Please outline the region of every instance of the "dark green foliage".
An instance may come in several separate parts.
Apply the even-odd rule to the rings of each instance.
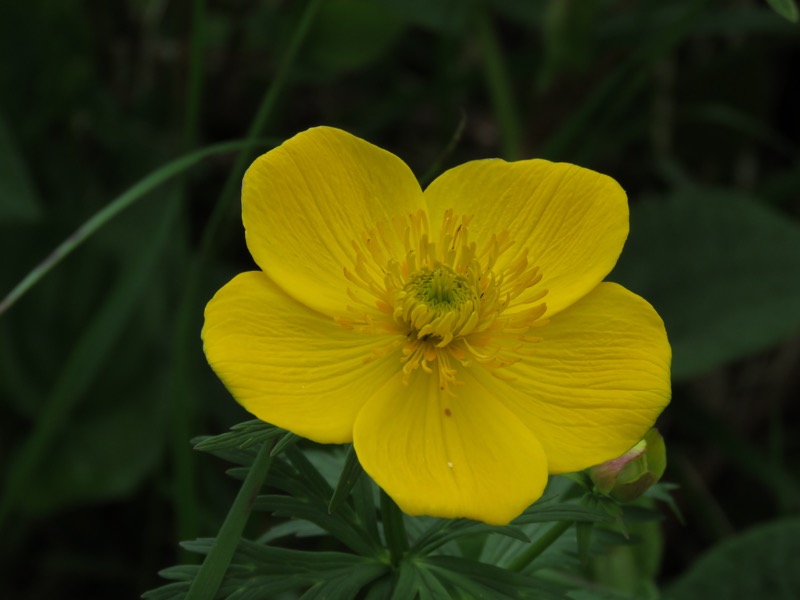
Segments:
[[[797,559],[800,554],[800,520],[796,518],[774,521],[754,528],[732,539],[725,541],[700,558],[690,570],[666,591],[665,597],[669,600],[698,600],[710,598],[724,598],[732,600],[748,600],[754,598],[768,598],[776,600],[791,600],[800,596],[800,573],[797,568]]]
[[[797,351],[800,328],[800,134],[797,9],[795,0],[749,2],[572,0],[332,0],[324,2],[292,61],[285,60],[309,2],[67,2],[0,2],[0,296],[4,296],[83,223],[123,196],[132,207],[100,227],[0,318],[0,597],[23,600],[58,597],[133,597],[162,583],[155,573],[166,564],[197,562],[200,555],[177,549],[176,540],[214,535],[262,443],[277,443],[275,464],[257,504],[225,592],[232,598],[275,597],[282,589],[303,597],[424,598],[523,597],[529,590],[576,599],[645,597],[659,586],[678,599],[702,592],[721,597],[795,597],[794,579],[776,579],[783,558],[797,553],[788,536],[800,507]],[[387,567],[375,484],[338,450],[309,446],[283,431],[254,420],[191,447],[188,440],[201,432],[220,432],[248,417],[208,369],[199,339],[203,305],[233,274],[253,268],[237,219],[211,217],[235,213],[243,167],[261,147],[241,157],[217,152],[176,165],[172,160],[221,141],[244,138],[255,121],[274,143],[317,123],[342,127],[398,154],[420,175],[517,148],[520,154],[574,162],[613,175],[629,193],[632,211],[630,240],[612,277],[645,296],[663,314],[674,349],[675,396],[660,425],[668,447],[667,480],[681,483],[673,500],[660,485],[648,495],[678,508],[686,525],[660,504],[655,514],[584,502],[578,485],[548,495],[504,529],[461,520],[404,519],[411,553],[393,570]],[[553,521],[592,524],[588,552],[604,552],[606,578],[583,570],[573,527],[515,579],[497,575],[527,545],[541,539]],[[181,598],[198,566],[190,564],[165,571],[174,582],[151,593],[152,598]],[[775,525],[743,535],[694,563],[707,549],[751,526],[781,518]],[[326,551],[322,579],[309,574],[317,549]],[[256,113],[280,73],[285,75],[263,116]],[[297,566],[270,572],[265,557]],[[233,587],[257,573],[253,587]],[[631,561],[631,551],[657,566]],[[229,478],[217,457],[233,464]],[[188,546],[205,553],[209,541]]]

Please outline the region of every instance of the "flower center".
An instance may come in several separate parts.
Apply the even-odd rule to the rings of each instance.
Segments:
[[[408,325],[416,338],[422,341],[432,341],[437,348],[445,347],[458,335],[464,335],[473,330],[479,319],[480,300],[477,291],[464,276],[459,275],[446,265],[440,265],[430,269],[426,269],[412,275],[404,287],[395,293],[393,315],[396,320],[401,319]]]
[[[368,334],[391,334],[387,346],[365,360],[383,356],[399,348],[404,381],[417,369],[429,374],[438,373],[440,388],[452,394],[451,387],[459,385],[458,370],[477,364],[489,368],[497,377],[506,378],[498,369],[518,361],[539,338],[529,334],[531,329],[544,324],[546,290],[537,285],[543,279],[537,266],[530,264],[526,250],[516,246],[507,231],[491,235],[480,247],[469,236],[470,216],[457,217],[452,210],[447,210],[437,236],[433,237],[424,211],[398,218],[389,223],[380,223],[351,244],[355,252],[351,268],[344,267],[344,276],[352,285],[347,291],[354,304],[337,321],[345,328]]]

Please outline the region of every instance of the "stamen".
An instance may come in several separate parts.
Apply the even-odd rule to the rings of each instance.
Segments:
[[[436,373],[440,389],[451,396],[460,384],[458,377],[460,370],[470,368],[488,368],[499,377],[508,377],[501,369],[536,351],[532,347],[542,339],[529,334],[531,329],[545,324],[547,290],[538,287],[543,275],[526,248],[520,248],[507,231],[495,232],[480,246],[470,238],[471,215],[456,215],[451,208],[444,213],[438,233],[431,233],[427,214],[423,210],[379,224],[353,243],[352,265],[343,269],[348,295],[355,304],[347,307],[348,314],[335,318],[343,328],[362,334],[390,334],[395,337],[366,357],[367,361],[397,352],[405,383],[417,370],[425,376]],[[516,254],[500,262],[517,245]]]

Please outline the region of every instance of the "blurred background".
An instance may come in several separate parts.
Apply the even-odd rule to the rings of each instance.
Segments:
[[[669,448],[666,480],[679,485],[674,496],[684,522],[665,509],[659,585],[680,585],[701,556],[754,527],[798,524],[800,492],[800,26],[777,13],[767,0],[226,0],[121,0],[117,2],[38,0],[1,3],[0,21],[0,297],[4,295],[86,220],[134,185],[131,207],[101,228],[0,317],[0,599],[133,598],[161,583],[156,572],[183,559],[177,541],[215,534],[238,488],[220,460],[192,451],[190,437],[218,433],[249,416],[232,400],[205,363],[199,337],[204,303],[234,274],[254,267],[244,244],[237,187],[251,158],[299,131],[318,124],[341,127],[399,155],[423,180],[466,160],[496,156],[568,161],[609,174],[626,188],[632,207],[631,237],[612,278],[648,298],[664,317],[674,349],[674,400],[658,424]],[[797,579],[798,550],[771,539],[751,543],[767,568]],[[213,152],[190,165],[171,162],[201,147],[250,135],[252,148]],[[791,16],[794,4],[775,0]]]

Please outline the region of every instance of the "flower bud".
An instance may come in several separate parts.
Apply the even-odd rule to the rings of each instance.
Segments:
[[[645,437],[630,450],[621,456],[591,468],[590,475],[597,491],[622,502],[630,502],[638,498],[657,482],[663,474],[666,466],[666,451],[663,439],[657,429],[652,428]]]

